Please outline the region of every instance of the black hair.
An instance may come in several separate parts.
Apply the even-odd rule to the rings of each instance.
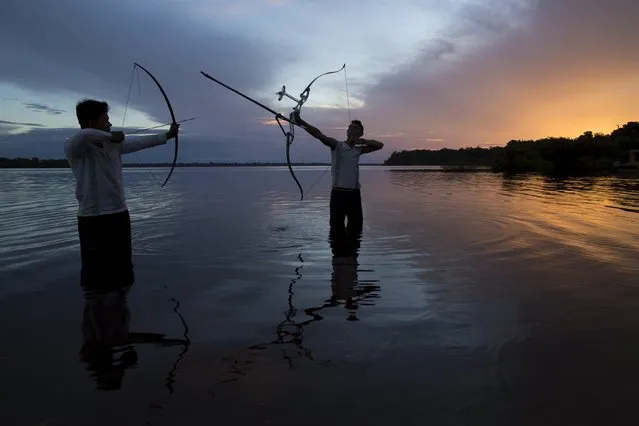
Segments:
[[[84,99],[76,104],[76,115],[81,128],[87,128],[89,120],[98,120],[101,115],[109,111],[109,106],[107,102],[99,101],[91,99]]]
[[[363,125],[360,120],[352,120],[351,123],[354,124],[358,125],[361,129],[363,134],[364,129]]]

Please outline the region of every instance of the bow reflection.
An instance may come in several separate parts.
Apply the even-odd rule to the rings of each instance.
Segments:
[[[295,269],[295,277],[290,280],[288,287],[287,309],[284,313],[285,319],[275,326],[275,339],[265,343],[261,343],[253,345],[248,348],[250,354],[257,355],[257,351],[261,351],[275,345],[281,345],[285,346],[281,349],[283,358],[291,368],[294,368],[294,360],[301,358],[307,358],[322,365],[327,365],[330,361],[316,361],[313,356],[313,351],[304,345],[304,331],[307,326],[314,322],[322,319],[322,317],[305,311],[311,318],[304,321],[298,322],[297,316],[298,311],[294,304],[295,289],[294,286],[303,278],[302,269],[304,265],[304,260],[301,252],[297,257],[300,263]],[[239,375],[245,375],[253,361],[248,360],[234,359],[231,371],[232,377],[222,381],[227,382],[237,381]]]
[[[288,289],[288,309],[285,313],[285,319],[276,326],[276,339],[270,344],[285,345],[293,345],[292,352],[285,346],[282,350],[282,356],[288,362],[289,367],[294,368],[293,360],[299,358],[304,357],[314,361],[313,352],[304,346],[304,331],[307,326],[314,322],[322,319],[322,317],[309,312],[305,310],[306,315],[310,316],[311,318],[301,322],[296,322],[295,318],[297,314],[297,310],[293,304],[294,292],[294,286],[302,277],[301,270],[304,261],[301,252],[298,256],[300,264],[295,270],[296,277],[290,281]],[[331,361],[323,361],[319,364],[326,364]]]
[[[165,338],[164,334],[140,332],[131,332],[129,328],[131,315],[128,303],[128,296],[132,286],[123,286],[107,288],[94,288],[84,285],[83,290],[85,302],[81,326],[83,338],[83,342],[80,352],[81,360],[86,364],[91,377],[95,380],[97,390],[116,390],[121,388],[126,371],[138,366],[138,357],[134,344],[153,344],[165,347],[188,345],[188,340]],[[166,385],[170,387],[170,376]]]
[[[337,307],[343,305],[348,312],[346,317],[347,321],[358,321],[357,310],[361,306],[374,304],[369,300],[379,298],[378,294],[380,287],[375,281],[369,280],[365,281],[359,279],[359,264],[358,260],[362,237],[362,227],[352,226],[348,227],[336,225],[329,230],[329,241],[332,253],[331,296],[319,306],[304,308],[304,314],[310,318],[300,322],[296,322],[297,310],[294,304],[294,287],[302,277],[303,258],[301,253],[297,256],[301,263],[295,270],[296,277],[290,281],[288,291],[288,309],[285,313],[285,320],[276,326],[276,339],[269,344],[278,344],[293,345],[293,350],[282,349],[284,359],[293,367],[293,359],[304,357],[314,361],[313,351],[304,346],[304,331],[310,324],[325,319],[320,313],[327,308]],[[263,348],[268,345],[256,345],[251,348]]]
[[[328,365],[331,360],[319,360],[315,358],[313,350],[306,345],[304,333],[310,325],[323,320],[322,311],[342,305],[347,310],[346,321],[358,321],[357,311],[360,307],[374,304],[373,299],[379,298],[380,287],[376,281],[359,279],[359,264],[358,259],[362,233],[360,228],[352,227],[350,229],[335,227],[329,231],[329,240],[332,252],[331,296],[320,305],[303,309],[303,315],[299,315],[295,302],[295,287],[300,284],[303,277],[304,258],[301,252],[297,257],[299,263],[295,270],[295,275],[288,284],[287,309],[284,313],[284,319],[275,326],[275,338],[267,342],[253,345],[248,348],[249,352],[237,357],[223,359],[232,362],[230,374],[223,382],[234,382],[248,373],[254,357],[265,350],[276,345],[281,346],[282,357],[290,368],[294,368],[295,360],[306,358],[322,366]]]

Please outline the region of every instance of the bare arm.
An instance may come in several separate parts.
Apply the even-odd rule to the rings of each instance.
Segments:
[[[323,134],[320,130],[303,120],[297,112],[294,117],[297,124],[309,133],[310,135],[319,140],[325,145],[333,149],[336,147],[337,141],[333,138],[327,136]]]
[[[383,143],[376,140],[359,138],[357,142],[359,144],[365,145],[362,148],[362,154],[364,154],[374,152],[382,149],[384,145]]]

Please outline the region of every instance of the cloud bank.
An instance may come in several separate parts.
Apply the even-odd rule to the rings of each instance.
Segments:
[[[162,96],[148,76],[132,74],[132,62],[139,62],[156,76],[168,94],[178,119],[200,117],[182,126],[180,155],[181,161],[284,161],[284,138],[269,113],[198,74],[200,69],[285,114],[293,102],[276,102],[274,93],[284,84],[296,95],[312,77],[347,62],[350,111],[346,110],[344,75],[328,75],[316,83],[303,113],[305,118],[331,136],[343,138],[349,117],[364,121],[367,137],[381,139],[387,147],[367,161],[381,161],[399,149],[502,145],[511,139],[577,135],[586,130],[609,132],[619,124],[636,119],[635,100],[639,94],[639,34],[633,18],[639,15],[639,2],[628,0],[533,0],[399,1],[390,6],[351,1],[340,9],[337,2],[309,3],[294,1],[172,1],[136,2],[125,1],[87,2],[78,0],[25,2],[7,0],[0,18],[0,54],[9,59],[0,70],[0,81],[31,93],[30,100],[7,96],[1,99],[0,156],[62,156],[60,136],[69,134],[69,129],[43,129],[29,124],[42,120],[67,120],[64,127],[75,126],[74,102],[88,96],[110,101],[114,128],[121,126],[127,95],[131,88],[124,128],[171,122]],[[295,161],[327,161],[328,151],[299,128],[292,152]],[[172,147],[162,147],[139,155],[145,161],[171,159]],[[149,116],[145,122],[137,111]]]

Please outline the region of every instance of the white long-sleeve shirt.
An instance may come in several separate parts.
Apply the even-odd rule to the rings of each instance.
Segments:
[[[67,159],[76,179],[76,198],[79,204],[78,216],[93,216],[116,213],[127,210],[122,174],[122,168],[121,155],[167,143],[166,134],[162,133],[156,135],[137,137],[134,141],[118,143],[110,142],[111,133],[91,128],[87,128],[79,131],[65,142],[64,148]]]

